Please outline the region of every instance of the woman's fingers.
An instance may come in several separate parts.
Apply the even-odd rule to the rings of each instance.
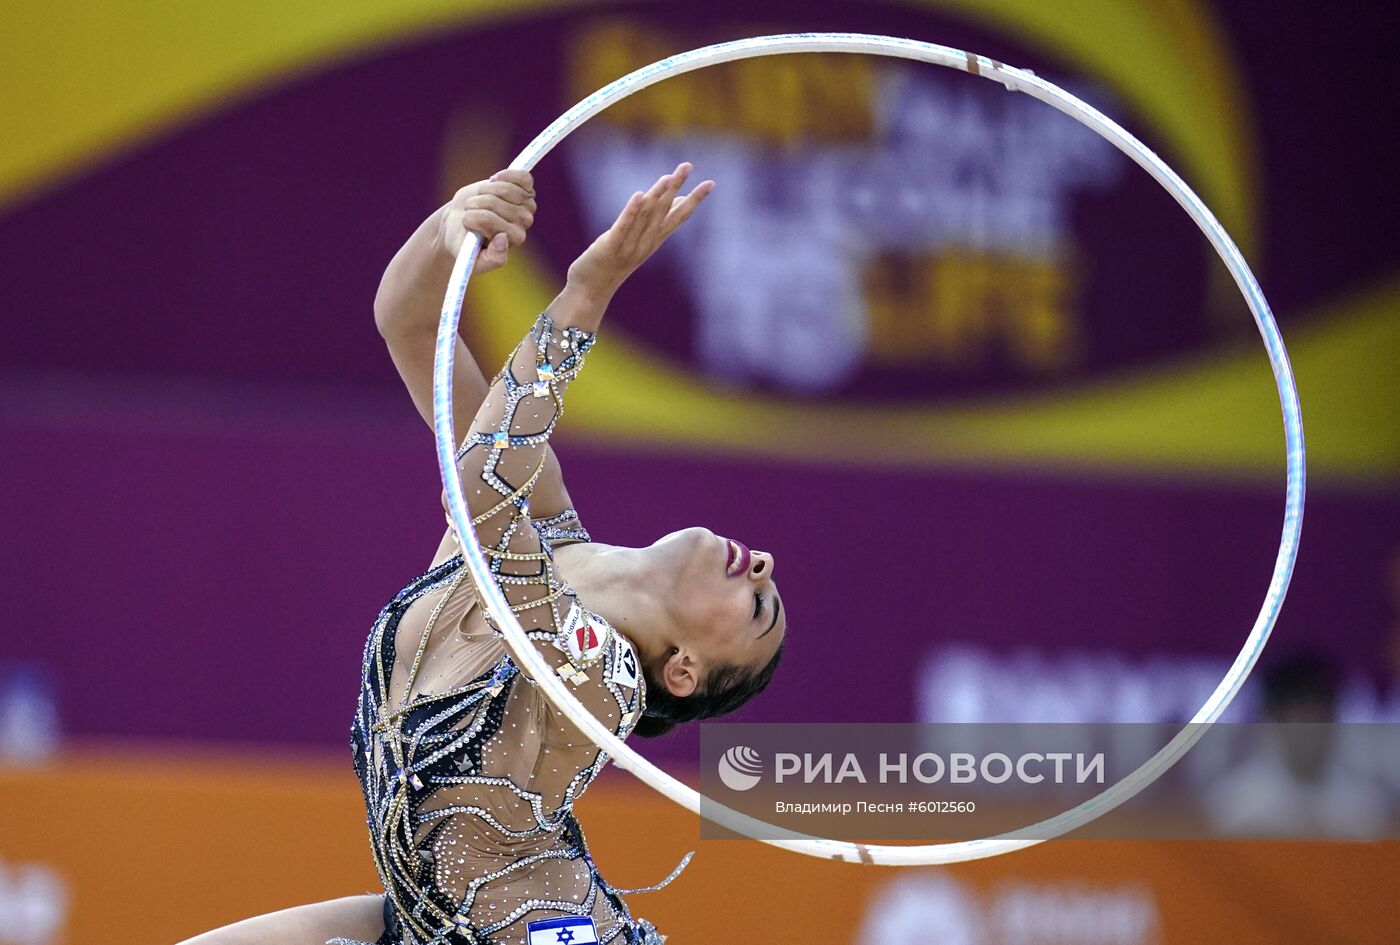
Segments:
[[[682,163],[671,173],[661,176],[647,193],[647,197],[652,200],[659,199],[661,195],[673,182],[676,177],[688,174],[690,165],[686,163]]]
[[[662,219],[669,209],[674,198],[688,178],[693,166],[688,162],[683,162],[670,174],[665,176],[658,183],[662,185],[656,197],[657,207],[661,212]]]
[[[597,238],[569,267],[570,284],[597,288],[610,294],[657,249],[714,187],[714,181],[705,181],[683,197],[678,195],[693,169],[689,163],[682,163],[672,172],[661,177],[646,191],[633,193],[610,228]]]
[[[457,203],[462,203],[478,195],[489,194],[514,204],[528,204],[535,200],[533,193],[512,182],[481,181],[466,186],[458,190],[454,198]]]
[[[661,176],[646,194],[640,221],[644,230],[649,230],[665,218],[673,197],[688,175],[692,166],[688,163],[681,163],[672,173]]]
[[[714,181],[704,181],[683,198],[678,194],[691,173],[692,165],[684,161],[672,172],[662,176],[645,192],[634,192],[610,230],[614,253],[629,266],[637,264],[651,254],[693,211],[714,187]]]
[[[469,197],[461,203],[462,211],[475,211],[484,210],[495,214],[513,223],[527,227],[533,223],[534,215],[526,205],[512,203],[493,194],[482,193]]]
[[[520,169],[505,169],[494,174],[486,184],[512,188],[518,193],[521,200],[533,200],[535,196],[533,179],[530,172]]]
[[[494,237],[499,233],[505,233],[511,246],[517,246],[524,242],[526,237],[526,227],[489,210],[474,209],[462,212],[461,225],[463,229],[476,233],[485,241]]]
[[[658,237],[675,193],[690,171],[690,165],[682,163],[674,172],[661,176],[645,194],[635,195],[624,210],[625,215],[635,206],[635,213],[629,215],[625,226],[619,230],[620,244],[619,249],[625,257],[646,258],[655,248]]]
[[[713,191],[716,183],[712,180],[706,180],[697,185],[686,197],[675,197],[672,202],[671,208],[665,220],[664,234],[668,236],[687,220],[702,201]]]
[[[682,163],[673,174],[669,175],[670,179],[657,198],[657,211],[656,222],[663,224],[672,207],[676,197],[689,175],[692,166],[687,163]]]
[[[500,233],[488,241],[478,260],[477,267],[479,272],[486,272],[503,266],[507,263],[510,244],[506,234]]]
[[[624,235],[632,229],[641,213],[644,200],[643,192],[636,192],[631,196],[614,224],[612,229],[620,235]]]
[[[526,229],[532,225],[537,207],[532,188],[534,182],[527,171],[507,170],[494,175],[490,180],[476,182],[460,189],[454,196],[452,203],[452,216],[456,217],[456,230],[449,242],[449,250],[457,252],[462,242],[457,237],[464,229],[477,233],[485,243],[499,233],[505,233],[511,247],[524,241]],[[497,265],[503,264],[503,257]]]
[[[442,238],[447,251],[454,254],[459,253],[469,232],[477,235],[483,244],[477,263],[480,271],[489,271],[505,264],[509,249],[524,242],[527,230],[533,223],[537,205],[535,198],[533,179],[529,172],[521,169],[506,169],[495,174],[488,180],[474,182],[459,189],[454,195],[443,221]]]
[[[533,195],[534,187],[532,175],[528,170],[507,168],[492,175],[490,180],[494,182],[506,182],[517,186]]]
[[[683,164],[679,166],[686,169],[682,172],[679,167],[672,176],[672,181],[661,193],[659,204],[661,211],[658,215],[657,223],[662,232],[662,239],[674,228],[669,226],[672,211],[676,209],[676,201],[682,187],[690,175],[690,164]]]
[[[478,183],[462,189],[454,199],[454,212],[459,215],[458,228],[477,233],[485,243],[500,234],[505,234],[508,246],[517,246],[524,242],[527,230],[534,220],[533,199],[524,197],[524,191],[516,181],[487,182]]]
[[[637,214],[633,226],[628,234],[629,238],[635,238],[647,230],[656,215],[660,191],[670,175],[663,175],[648,191],[643,194],[638,204]]]

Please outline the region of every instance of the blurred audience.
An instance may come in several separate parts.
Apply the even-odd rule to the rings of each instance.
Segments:
[[[1367,839],[1382,836],[1388,825],[1392,800],[1381,776],[1374,739],[1385,734],[1381,726],[1337,724],[1339,674],[1333,662],[1320,652],[1306,651],[1275,662],[1263,675],[1263,724],[1249,727],[1242,759],[1207,789],[1203,804],[1216,829],[1227,835]]]

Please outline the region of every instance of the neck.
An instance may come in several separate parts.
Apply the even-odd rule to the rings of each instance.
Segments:
[[[658,576],[661,572],[650,559],[650,549],[607,545],[594,542],[571,545],[560,549],[556,556],[566,579],[589,609],[604,618],[635,645],[643,662],[648,663],[665,653],[669,644],[663,635],[670,622],[665,610],[666,590]]]

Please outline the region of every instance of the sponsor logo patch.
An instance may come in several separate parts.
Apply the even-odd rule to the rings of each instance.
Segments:
[[[602,655],[610,627],[604,622],[589,613],[575,601],[572,603],[563,627],[563,640],[564,648],[577,666],[586,666],[592,664]]]

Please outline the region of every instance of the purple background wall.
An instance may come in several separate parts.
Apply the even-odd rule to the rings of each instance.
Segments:
[[[430,439],[399,389],[368,312],[380,271],[399,243],[439,200],[443,128],[465,96],[441,80],[469,57],[488,78],[475,94],[512,104],[508,140],[517,147],[567,103],[558,60],[542,54],[527,69],[508,54],[516,42],[560,43],[572,20],[445,35],[320,71],[183,126],[56,189],[0,212],[1,371],[0,472],[9,537],[0,564],[6,658],[42,662],[56,676],[64,726],[70,733],[340,745],[346,733],[364,634],[379,605],[426,564],[442,528]],[[1281,485],[1101,471],[1074,476],[1029,468],[895,469],[599,448],[560,436],[572,492],[600,540],[638,544],[697,521],[774,551],[792,623],[783,676],[747,719],[910,719],[919,698],[913,671],[943,643],[975,642],[993,649],[1106,650],[1137,659],[1162,652],[1228,658],[1242,640],[1266,587],[1281,515]],[[1362,19],[1248,0],[1217,10],[1245,80],[1262,162],[1260,277],[1285,328],[1309,309],[1396,272],[1400,207],[1393,168],[1400,153],[1378,72],[1384,33]],[[1391,485],[1322,483],[1311,491],[1302,557],[1275,647],[1324,646],[1352,671],[1382,677],[1392,611],[1385,577],[1400,544],[1400,501]],[[1065,68],[985,30],[900,9],[841,5],[801,26],[925,35],[1039,68]],[[560,197],[537,242],[559,272],[588,229],[569,202],[561,159],[539,172],[541,195]],[[739,34],[738,23],[783,29],[783,4],[716,4],[679,25]],[[1133,185],[1124,213],[1145,215],[1164,240],[1187,227],[1166,198]],[[902,538],[883,554],[870,547],[869,506],[881,494]],[[1204,332],[1154,343],[1151,355],[1168,363],[1220,342]],[[1196,250],[1179,247],[1162,262],[1204,282]],[[1103,272],[1136,264],[1100,234]],[[617,317],[638,321],[651,295],[638,290]],[[649,748],[662,754],[689,752],[690,735]],[[913,591],[930,589],[928,609],[910,608]],[[1155,292],[1125,276],[1118,290]]]

